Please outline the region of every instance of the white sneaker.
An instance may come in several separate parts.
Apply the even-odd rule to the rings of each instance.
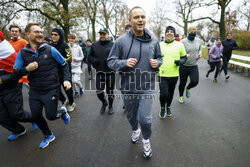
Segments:
[[[131,138],[131,142],[134,144],[138,143],[141,131],[141,130],[139,127],[138,129],[132,132]]]
[[[143,156],[147,159],[151,158],[152,154],[152,149],[151,148],[150,141],[148,138],[147,140],[143,139],[142,141],[143,143]]]
[[[68,106],[68,112],[70,112],[74,111],[74,110],[76,106],[76,104],[74,102],[73,104]]]

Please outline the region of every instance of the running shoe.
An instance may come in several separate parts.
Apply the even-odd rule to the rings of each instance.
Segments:
[[[79,95],[78,91],[77,93],[76,91],[74,94],[74,97],[78,97]]]
[[[226,75],[226,76],[227,81],[230,77],[229,75]]]
[[[209,73],[207,71],[206,78],[210,77],[209,76]]]
[[[159,113],[159,117],[163,119],[166,118],[167,114],[166,115],[165,109],[161,109],[161,111]]]
[[[36,130],[38,129],[38,127],[36,123],[32,123],[33,129]]]
[[[183,104],[184,102],[183,96],[182,95],[179,99],[179,103]]]
[[[104,104],[103,102],[102,108],[101,106],[100,113],[103,114],[104,113],[108,104],[106,100]]]
[[[51,134],[53,135],[45,136],[45,137],[43,141],[41,142],[39,147],[42,148],[44,148],[48,146],[50,142],[51,142],[56,139],[55,138],[55,137],[53,133]]]
[[[68,112],[70,112],[74,111],[75,107],[76,107],[76,103],[72,103],[74,104],[68,106]]]
[[[141,130],[139,127],[138,129],[132,132],[131,138],[131,142],[134,144],[138,143],[141,131]]]
[[[80,95],[83,95],[84,93],[84,88],[80,88]]]
[[[167,116],[170,117],[172,116],[170,108],[167,108]]]
[[[24,131],[18,134],[16,134],[14,133],[9,136],[8,137],[8,141],[12,141],[16,139],[20,136],[25,134],[26,132],[26,130],[24,130]]]
[[[186,89],[186,96],[188,99],[191,95],[190,94],[190,90],[188,89]]]
[[[61,117],[66,125],[67,124],[70,122],[70,117],[68,113],[66,108],[65,107],[61,107],[60,111],[61,110],[63,112]]]
[[[150,142],[149,138],[148,140],[144,140],[143,138],[143,155],[146,159],[150,159],[152,156],[152,151],[150,143]]]
[[[114,114],[114,110],[112,106],[109,106],[108,111],[109,116],[110,115]]]
[[[217,79],[215,79],[214,78],[213,83],[217,83]]]

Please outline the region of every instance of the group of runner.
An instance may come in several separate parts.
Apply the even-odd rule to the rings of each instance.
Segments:
[[[113,105],[114,97],[115,73],[119,72],[121,81],[120,90],[124,98],[124,109],[132,129],[131,142],[135,144],[139,141],[140,135],[142,132],[143,156],[149,159],[152,155],[152,149],[150,143],[150,138],[152,131],[152,105],[154,100],[152,95],[156,93],[155,86],[156,75],[159,80],[161,110],[159,112],[159,117],[163,119],[172,115],[171,108],[175,87],[180,76],[179,93],[179,102],[184,104],[184,90],[187,98],[190,98],[191,94],[190,90],[199,84],[199,72],[197,62],[201,58],[202,44],[200,40],[196,38],[197,30],[195,26],[189,26],[187,37],[181,40],[175,40],[176,34],[175,28],[171,26],[167,26],[165,32],[165,39],[161,42],[152,35],[149,30],[145,28],[146,22],[146,13],[141,7],[137,6],[130,10],[128,19],[130,24],[126,25],[126,33],[118,38],[114,43],[109,36],[109,30],[105,28],[99,30],[100,39],[91,45],[91,40],[87,39],[86,52],[85,54],[81,43],[76,44],[76,36],[70,33],[68,37],[69,44],[64,42],[64,32],[60,29],[54,28],[51,33],[51,38],[52,42],[50,44],[44,43],[43,31],[38,23],[29,23],[25,29],[25,34],[29,42],[20,37],[21,30],[17,25],[10,26],[10,30],[12,38],[10,42],[6,41],[2,32],[0,32],[0,104],[0,124],[13,133],[7,139],[11,141],[26,133],[25,128],[17,122],[31,122],[35,130],[38,128],[42,131],[44,138],[38,147],[43,148],[47,147],[55,138],[46,121],[42,113],[44,107],[46,118],[50,120],[61,118],[66,125],[70,120],[69,112],[73,111],[76,106],[73,98],[83,94],[84,90],[84,86],[81,82],[82,64],[84,57],[88,65],[89,74],[92,75],[91,64],[96,70],[96,94],[102,105],[100,109],[101,114],[105,113],[108,105],[107,113],[111,115],[115,112]],[[210,50],[210,63],[211,67],[206,76],[216,68],[215,80],[216,80],[220,63],[220,59],[223,54],[223,67],[225,71],[226,78],[228,79],[226,64],[230,58],[231,50],[237,48],[237,44],[230,39],[230,32],[226,41],[222,42],[221,38],[217,38],[217,43]],[[22,91],[18,80],[24,76],[28,76],[27,82],[29,83],[29,98],[30,112],[23,111]],[[60,110],[57,109],[59,99],[62,104]],[[186,85],[189,76],[190,82]],[[64,96],[63,89],[67,97]]]

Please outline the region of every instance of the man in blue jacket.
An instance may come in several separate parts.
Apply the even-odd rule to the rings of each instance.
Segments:
[[[68,65],[66,61],[56,49],[44,43],[44,44],[41,43],[43,39],[43,33],[38,23],[29,23],[25,29],[25,33],[29,40],[29,44],[18,53],[15,63],[14,67],[14,71],[15,75],[20,76],[28,74],[28,79],[30,83],[29,98],[29,103],[32,116],[38,126],[41,130],[45,137],[43,141],[40,144],[39,148],[44,148],[48,146],[55,138],[54,134],[50,130],[46,121],[42,113],[44,106],[47,119],[54,120],[61,117],[65,124],[69,124],[70,118],[65,107],[58,111],[57,109],[59,92],[60,84],[59,80],[58,67],[58,63],[62,66],[64,77],[64,81],[63,83],[66,89],[70,89],[71,85],[69,81],[70,79],[70,74],[68,69]]]
[[[149,139],[151,135],[152,113],[153,94],[155,93],[155,76],[157,69],[162,63],[162,56],[158,40],[154,37],[151,34],[145,27],[146,21],[146,15],[144,10],[141,7],[137,6],[130,10],[129,15],[129,21],[132,27],[130,31],[119,37],[113,46],[109,55],[108,62],[108,66],[112,69],[116,71],[120,71],[121,79],[121,90],[124,99],[125,111],[132,128],[132,134],[131,139],[132,143],[138,143],[140,134],[142,130],[143,141],[143,154],[145,158],[150,158],[152,155],[152,151]],[[141,129],[137,126],[139,122]]]

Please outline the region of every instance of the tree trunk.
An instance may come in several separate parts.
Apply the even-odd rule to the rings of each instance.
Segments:
[[[91,20],[92,30],[92,41],[95,42],[96,42],[96,37],[95,24],[95,19],[93,19]]]
[[[188,24],[185,20],[184,23],[184,34],[186,34],[187,36]]]
[[[224,40],[225,38],[225,32],[226,34],[225,29],[225,6],[226,8],[225,4],[225,3],[221,5],[221,15],[219,27],[220,31],[220,38],[221,36]]]

